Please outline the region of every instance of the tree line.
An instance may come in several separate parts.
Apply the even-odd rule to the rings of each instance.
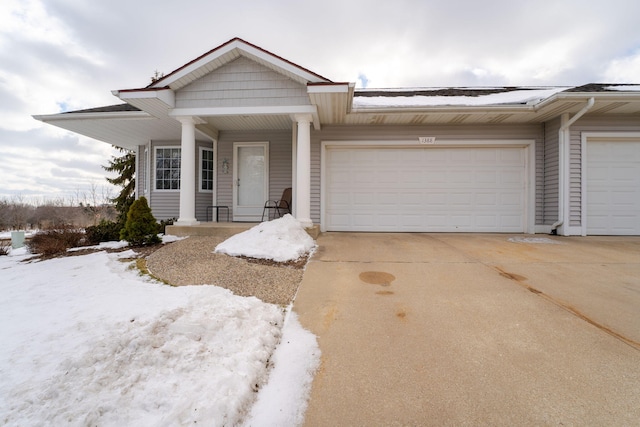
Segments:
[[[120,192],[114,197],[104,190],[98,191],[97,185],[93,184],[88,192],[77,191],[75,195],[67,199],[33,201],[27,202],[23,196],[0,199],[0,230],[41,229],[65,225],[83,228],[101,223],[106,221],[124,224],[127,213],[135,197],[135,154],[119,147],[122,155],[112,157],[104,168],[106,171],[118,173],[115,178],[106,178],[108,182],[121,188]]]

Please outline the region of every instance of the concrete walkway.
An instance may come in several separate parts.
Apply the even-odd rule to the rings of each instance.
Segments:
[[[435,234],[377,234],[325,233],[318,238],[319,250],[308,265],[294,307],[303,326],[317,335],[322,352],[322,364],[315,378],[306,418],[306,426],[481,425],[637,425],[640,418],[640,237],[569,238],[538,236]]]

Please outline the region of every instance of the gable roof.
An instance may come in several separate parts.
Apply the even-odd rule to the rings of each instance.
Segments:
[[[165,87],[177,90],[185,86],[201,77],[242,56],[246,57],[275,71],[284,75],[301,84],[316,83],[333,83],[332,81],[322,76],[244,40],[240,38],[234,38],[213,49],[164,76],[146,87],[148,89],[155,89]]]

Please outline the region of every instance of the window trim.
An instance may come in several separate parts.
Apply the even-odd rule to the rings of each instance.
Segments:
[[[199,148],[198,187],[198,193],[214,193],[217,181],[216,178],[217,171],[216,166],[216,153],[214,147],[200,146]],[[213,165],[212,173],[213,171],[212,180],[212,189],[202,189],[203,179],[203,168],[202,164],[203,158],[203,152],[208,151],[212,152],[212,167]]]
[[[157,154],[157,150],[162,149],[180,149],[180,186],[181,188],[181,184],[182,172],[181,170],[182,166],[182,154],[180,145],[160,145],[154,147],[153,154],[153,192],[180,192],[180,187],[179,189],[161,189],[157,188],[157,161],[158,157]]]

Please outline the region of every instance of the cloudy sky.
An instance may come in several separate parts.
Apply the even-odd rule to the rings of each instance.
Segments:
[[[146,86],[156,70],[165,74],[234,37],[239,37],[335,81],[348,81],[373,88],[400,87],[528,85],[579,85],[591,82],[612,83],[640,83],[640,3],[636,0],[440,0],[400,0],[376,2],[369,0],[325,0],[318,2],[299,0],[251,0],[237,1],[197,0],[0,0],[0,199],[18,197],[29,200],[60,199],[71,200],[92,190],[109,193],[102,167],[115,152],[110,146],[34,121],[33,114],[47,114],[118,103],[111,90]]]

